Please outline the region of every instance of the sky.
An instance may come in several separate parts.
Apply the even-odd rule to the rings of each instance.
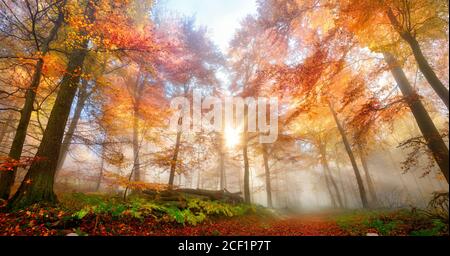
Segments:
[[[229,41],[233,38],[234,33],[239,26],[241,20],[249,14],[256,13],[256,0],[167,0],[167,9],[175,11],[189,16],[194,15],[196,16],[198,25],[204,25],[208,27],[210,32],[211,38],[221,50],[225,53],[227,49]]]

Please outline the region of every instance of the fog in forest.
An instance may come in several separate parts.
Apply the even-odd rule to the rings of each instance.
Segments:
[[[448,1],[442,0],[159,0],[58,0],[22,1],[0,0],[0,221],[0,235],[64,235],[68,233],[103,235],[154,235],[170,230],[169,235],[281,235],[366,235],[377,229],[377,235],[448,235],[449,155],[449,106]],[[213,226],[199,223],[220,224],[223,228],[218,230]],[[139,228],[138,221],[146,222],[146,230]]]

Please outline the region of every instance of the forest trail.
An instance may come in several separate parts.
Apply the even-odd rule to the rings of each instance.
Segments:
[[[200,226],[192,227],[185,227],[170,235],[180,235],[187,234],[198,235],[251,236],[343,236],[350,235],[345,230],[341,229],[335,220],[333,220],[333,213],[328,213],[314,214],[293,215],[283,215],[277,218],[263,218],[259,216],[248,216],[241,218],[226,219],[214,221]]]
[[[329,214],[309,214],[306,215],[277,218],[252,215],[226,219],[222,218],[208,220],[200,225],[193,226],[189,225],[180,225],[169,223],[158,222],[153,219],[145,219],[143,222],[129,219],[116,220],[103,216],[97,219],[93,218],[86,218],[79,222],[73,227],[80,235],[99,236],[121,235],[122,236],[195,236],[344,236],[349,234],[341,229]],[[14,214],[8,213],[0,213],[0,235],[65,235],[73,232],[68,226],[64,227],[48,227],[35,220],[26,214],[18,213]]]

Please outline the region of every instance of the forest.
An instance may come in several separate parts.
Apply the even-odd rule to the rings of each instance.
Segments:
[[[345,236],[448,236],[449,172],[449,0],[252,0],[256,9],[239,19],[225,47],[218,45],[216,36],[226,31],[213,31],[192,15],[169,9],[167,0],[0,0],[0,236]],[[224,0],[207,0],[219,4],[232,6]],[[228,99],[237,100],[227,109]],[[213,122],[216,129],[203,129]]]

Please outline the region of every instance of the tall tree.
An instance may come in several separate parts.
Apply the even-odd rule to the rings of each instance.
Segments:
[[[429,60],[424,53],[421,47],[421,43],[426,44],[433,40],[440,39],[446,40],[448,27],[448,1],[438,0],[410,0],[400,1],[396,0],[376,1],[355,1],[339,1],[339,10],[343,13],[339,16],[348,23],[351,30],[358,34],[363,41],[371,41],[376,43],[371,43],[372,47],[383,48],[389,47],[391,50],[395,49],[397,55],[402,52],[402,47],[397,43],[399,40],[408,45],[412,52],[418,67],[432,88],[441,99],[448,109],[449,107],[449,90],[437,76]]]
[[[340,134],[342,138],[343,142],[354,171],[356,179],[362,204],[364,208],[368,208],[369,204],[367,198],[366,191],[364,187],[362,177],[359,170],[351,145],[348,139],[345,131],[340,121],[338,116],[331,103],[329,102],[328,101],[328,105],[331,112],[332,113]]]
[[[207,88],[218,85],[218,81],[215,73],[224,63],[223,56],[211,40],[206,36],[207,30],[203,27],[196,27],[194,18],[186,18],[183,20],[173,20],[171,24],[166,24],[167,27],[179,31],[180,37],[175,39],[179,49],[174,53],[174,57],[178,58],[177,63],[166,68],[166,75],[169,89],[172,93],[171,97],[182,96],[186,97],[193,96],[194,90],[204,88],[204,93],[208,92]],[[181,147],[183,134],[181,130],[177,131],[175,143],[171,160],[168,186],[173,186],[179,160],[179,156]],[[184,121],[181,116],[177,124],[182,125]]]
[[[384,53],[385,60],[389,66],[389,68],[397,83],[420,129],[422,134],[426,141],[428,147],[432,153],[434,158],[446,180],[449,181],[449,151],[442,137],[420,99],[420,97],[409,82],[403,70],[393,54],[388,53]]]
[[[36,97],[36,91],[38,88],[41,80],[44,63],[44,58],[50,51],[50,45],[54,40],[63,24],[64,20],[64,6],[66,1],[57,1],[44,8],[39,4],[32,4],[28,1],[24,1],[20,7],[24,12],[28,13],[28,17],[24,18],[31,20],[30,28],[24,28],[32,34],[30,35],[35,41],[34,49],[40,53],[35,65],[30,85],[26,92],[24,104],[20,112],[20,117],[8,157],[15,160],[20,160],[27,133],[28,126],[30,122],[31,115],[35,107],[33,107]],[[10,171],[0,173],[0,197],[3,199],[8,199],[10,195],[12,186],[14,182],[17,170],[16,166]],[[40,23],[47,23],[43,18],[47,15],[55,15],[55,20],[50,20],[53,24],[48,35],[42,35],[45,31],[37,31],[37,28],[44,29]],[[11,17],[18,17],[7,3],[3,2],[10,11]],[[21,28],[24,23],[19,20]]]

